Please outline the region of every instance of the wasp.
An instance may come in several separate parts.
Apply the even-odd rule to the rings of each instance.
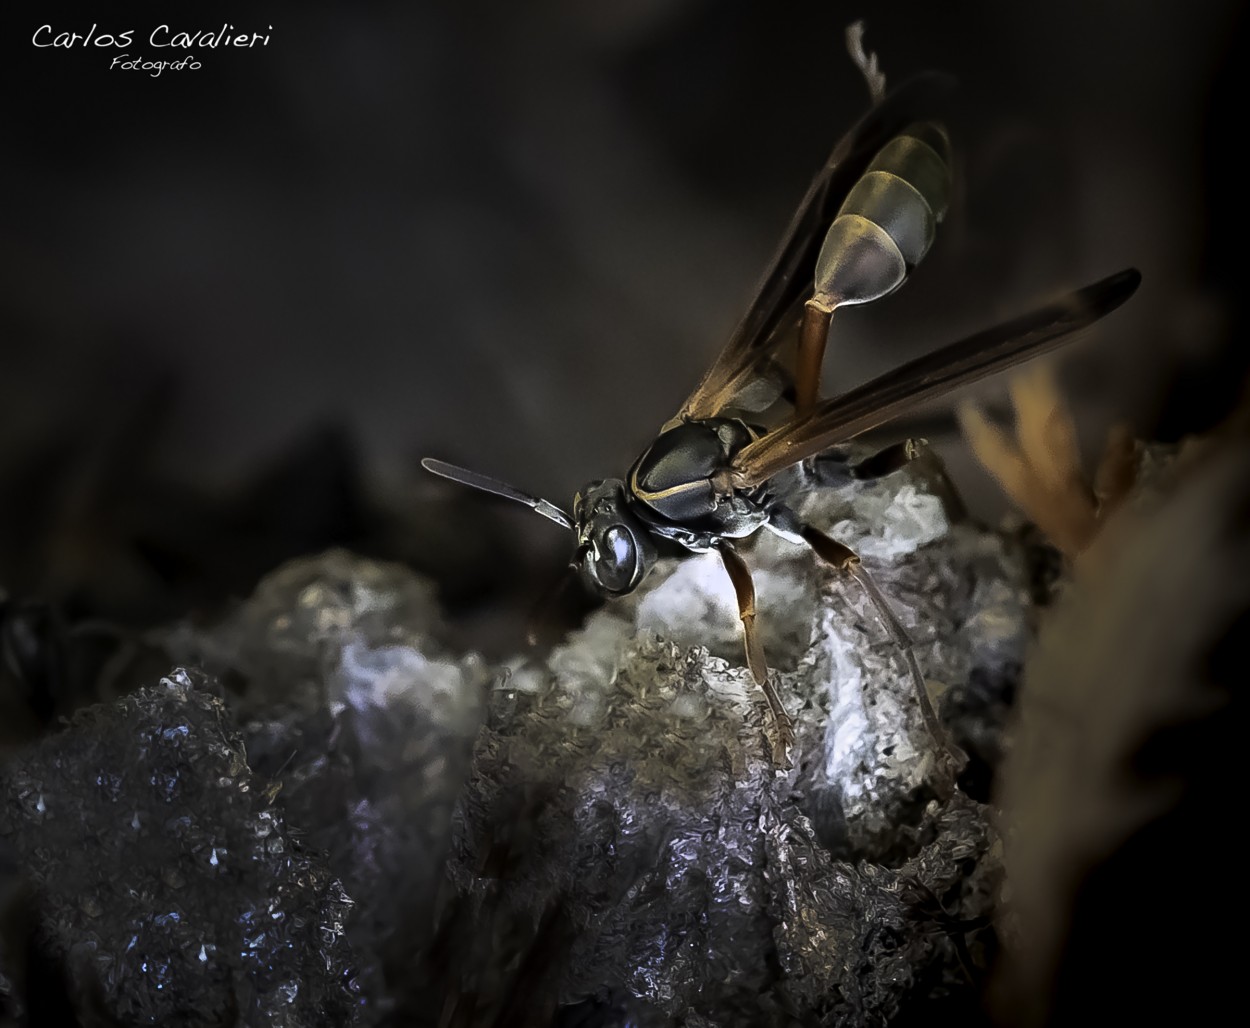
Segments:
[[[862,587],[903,655],[928,730],[941,750],[959,760],[933,709],[908,634],[854,551],[800,518],[794,500],[812,484],[814,458],[890,421],[918,404],[1052,350],[1126,301],[1139,285],[1140,274],[1130,267],[1032,311],[927,354],[832,399],[819,399],[821,367],[834,312],[840,307],[870,303],[897,290],[929,250],[949,203],[952,181],[950,140],[935,111],[954,85],[947,75],[927,74],[876,96],[873,106],[839,141],[807,190],[746,314],[703,379],[623,477],[592,481],[575,495],[572,512],[485,475],[427,457],[421,464],[434,474],[526,505],[576,535],[572,566],[592,592],[610,599],[636,590],[659,556],[716,550],[735,590],[748,667],[771,709],[774,760],[786,764],[794,730],[770,674],[758,631],[755,586],[736,544],[764,528],[809,549]],[[919,451],[918,441],[907,439],[847,468],[850,478],[875,477],[899,469]],[[780,406],[786,415],[766,428],[757,415]]]

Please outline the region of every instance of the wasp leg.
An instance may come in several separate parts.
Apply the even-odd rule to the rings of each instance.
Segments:
[[[541,595],[530,611],[525,626],[526,643],[531,647],[537,648],[553,645],[584,621],[589,611],[598,605],[595,599],[588,595],[588,590],[579,589],[576,564],[569,564],[564,571]]]
[[[854,481],[873,481],[898,471],[925,452],[926,440],[909,438],[856,461],[851,461],[844,450],[833,449],[810,459],[807,466],[816,483],[829,486],[840,487]]]
[[[805,305],[800,332],[794,379],[796,415],[801,418],[811,412],[818,399],[823,360],[833,309],[814,298]]]
[[[796,525],[798,533],[820,558],[856,581],[875,607],[879,617],[900,653],[908,670],[926,727],[937,746],[949,756],[957,773],[967,762],[967,756],[949,740],[933,707],[915,652],[911,638],[875,582],[863,567],[859,557],[854,551],[810,525],[800,522]]]
[[[763,691],[770,707],[775,730],[775,738],[772,753],[774,762],[780,767],[789,766],[789,753],[794,741],[793,724],[785,710],[770,678],[762,644],[757,633],[755,622],[755,590],[748,566],[727,541],[723,540],[716,546],[735,589],[742,625],[747,665]]]
[[[851,465],[847,471],[853,479],[867,481],[878,479],[900,470],[923,453],[926,443],[924,439],[909,438],[887,447]]]

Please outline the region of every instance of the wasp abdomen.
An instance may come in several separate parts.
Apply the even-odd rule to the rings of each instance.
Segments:
[[[848,194],[830,228],[816,263],[816,301],[830,309],[843,304],[859,304],[880,298],[897,288],[932,245],[937,225],[948,207],[951,181],[949,145],[944,131],[938,123],[928,122],[911,125],[882,148]]]

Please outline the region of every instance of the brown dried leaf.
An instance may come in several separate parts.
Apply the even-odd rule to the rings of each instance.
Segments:
[[[1015,439],[991,423],[973,404],[960,405],[958,416],[967,441],[978,460],[997,481],[1014,504],[1041,529],[1063,553],[1071,559],[1088,547],[1097,534],[1102,518],[1126,492],[1132,481],[1132,442],[1114,435],[1099,469],[1099,484],[1105,483],[1110,502],[1102,508],[1082,470],[1075,423],[1058,390],[1051,371],[1043,366],[1014,377],[1010,388],[1016,415]]]
[[[1112,886],[1093,872],[1178,802],[1195,791],[1181,753],[1154,765],[1141,759],[1148,742],[1182,726],[1192,734],[1224,719],[1230,697],[1213,678],[1213,651],[1250,604],[1250,541],[1244,516],[1249,495],[1250,454],[1243,440],[1222,432],[1203,441],[1201,457],[1174,468],[1163,491],[1125,506],[1075,566],[1071,582],[1043,623],[1026,667],[1012,738],[996,792],[1005,846],[1006,908],[999,918],[1006,948],[995,991],[1000,1022],[1020,1026],[1067,1022],[1047,1007],[1057,1001],[1066,1015],[1077,1003],[1116,1004],[1121,987],[1097,951],[1145,949],[1152,945],[1141,929],[1151,917],[1120,923],[1111,912],[1096,924],[1073,917],[1091,887],[1109,896]],[[1144,880],[1180,887],[1193,872],[1151,862],[1160,851],[1138,848],[1125,858]],[[1078,989],[1057,999],[1057,982],[1083,959],[1082,982],[1105,980],[1107,992],[1094,998]],[[1212,855],[1195,847],[1195,867]],[[1073,932],[1084,932],[1083,945],[1071,945]],[[1170,994],[1187,989],[1181,976]],[[1233,754],[1209,756],[1234,764]],[[1172,925],[1191,920],[1182,912]]]

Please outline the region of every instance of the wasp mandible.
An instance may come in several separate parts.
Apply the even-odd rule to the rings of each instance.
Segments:
[[[1139,285],[1140,273],[1129,268],[1028,313],[936,350],[837,397],[819,401],[821,367],[832,317],[839,307],[867,303],[896,291],[930,248],[949,201],[952,177],[949,140],[935,112],[953,86],[948,76],[928,73],[886,94],[882,87],[869,111],[840,139],[801,202],[750,308],[700,384],[623,477],[592,481],[575,495],[572,513],[492,478],[427,457],[424,468],[453,481],[525,504],[576,535],[572,565],[593,593],[614,598],[635,590],[659,556],[717,550],[735,590],[748,667],[767,699],[774,727],[773,757],[785,765],[793,738],[793,726],[772,681],[756,624],[756,598],[751,573],[734,544],[765,528],[810,550],[862,586],[904,657],[927,728],[939,746],[957,759],[932,706],[908,633],[853,551],[800,518],[793,502],[811,482],[805,461],[895,418],[915,405],[1044,353],[1124,303]],[[908,439],[848,468],[853,477],[872,478],[899,469],[918,452],[917,442]],[[769,428],[751,416],[786,401],[788,415]],[[778,360],[783,345],[795,341],[798,349],[790,372]]]

